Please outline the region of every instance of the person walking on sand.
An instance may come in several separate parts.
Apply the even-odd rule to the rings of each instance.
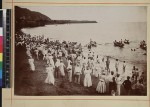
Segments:
[[[123,65],[123,73],[125,73],[126,66],[126,62],[124,60]]]
[[[92,73],[91,69],[88,68],[90,67],[87,67],[84,72],[85,77],[84,78],[84,87],[91,87],[92,86],[91,73]]]
[[[109,74],[110,70],[109,66],[110,64],[109,56],[107,56],[106,65],[107,74]]]
[[[101,67],[101,72],[104,72],[105,66],[104,58],[102,58],[102,62],[100,63]]]
[[[28,62],[29,62],[30,67],[31,71],[35,71],[34,58],[33,60],[32,56],[29,56]]]
[[[126,95],[130,95],[131,87],[131,83],[130,78],[131,77],[127,76],[127,81],[126,79],[123,83],[123,85],[125,89],[125,93]]]
[[[109,83],[110,94],[111,92],[111,95],[113,91],[116,95],[117,85],[117,84],[115,80],[115,77],[113,77],[112,80],[113,81]]]
[[[103,77],[101,76],[97,85],[96,91],[99,93],[106,93],[106,86],[105,77]]]
[[[54,72],[53,67],[51,64],[50,64],[48,64],[46,68],[47,78],[46,77],[45,83],[52,84],[53,86],[55,81],[53,73]]]
[[[120,96],[121,94],[121,86],[122,82],[121,79],[120,74],[117,74],[116,80],[117,86],[117,95]]]
[[[116,59],[115,68],[116,68],[116,72],[118,75],[119,64],[118,59]]]
[[[61,76],[63,79],[65,77],[65,73],[64,68],[66,67],[63,62],[61,59],[59,68]]]
[[[55,78],[59,78],[60,76],[60,68],[59,70],[60,64],[60,60],[57,58],[55,65],[55,70],[54,75],[55,73]]]
[[[100,62],[96,62],[95,68],[94,71],[94,75],[95,77],[99,77],[101,74],[102,73],[101,70]]]
[[[108,85],[109,89],[109,94],[111,94],[111,93],[112,89],[111,91],[113,79],[114,76],[115,78],[114,73],[112,70],[110,74],[107,78],[109,83],[109,87]]]
[[[75,83],[80,84],[80,81],[81,69],[78,63],[75,67],[74,73]]]
[[[72,64],[71,59],[68,59],[68,68],[67,66],[68,76],[69,82],[72,82],[72,67],[71,62]]]

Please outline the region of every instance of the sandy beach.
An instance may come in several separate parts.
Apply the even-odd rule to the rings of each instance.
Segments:
[[[69,83],[66,70],[65,71],[66,74],[65,79],[60,78],[56,78],[55,85],[53,86],[54,85],[45,84],[44,81],[47,75],[47,74],[45,71],[46,61],[42,60],[43,59],[37,60],[35,56],[32,57],[35,59],[35,71],[32,71],[29,69],[28,58],[26,54],[25,47],[16,47],[15,59],[15,95],[34,96],[39,96],[58,95],[109,95],[108,93],[102,94],[97,93],[96,90],[97,85],[99,81],[99,79],[92,75],[92,87],[88,88],[84,87],[83,84],[84,76],[82,73],[81,78],[81,84]],[[123,60],[120,60],[119,58],[119,71],[118,73],[123,77],[122,82],[126,79],[127,76],[132,76],[132,70],[133,66],[134,66],[138,67],[140,71],[140,76],[142,72],[147,72],[146,71],[146,66],[145,64],[141,64],[141,66],[135,65],[131,63],[126,63],[126,71],[127,72],[123,73],[122,65],[123,67]],[[110,71],[113,71],[115,74],[115,58],[110,57]],[[91,52],[95,52],[95,56],[98,55],[99,55],[100,59],[104,58],[104,61],[106,61],[106,56],[105,56],[100,53],[96,53],[96,48],[94,49],[95,48],[91,49]],[[125,95],[123,86],[121,86],[121,95]],[[85,46],[85,49],[82,50],[86,53],[89,51]],[[145,87],[143,95],[146,95],[146,87]],[[145,84],[147,84],[145,80],[144,82],[144,86],[148,86]],[[131,91],[131,95],[135,95],[132,93]],[[64,63],[66,63],[65,61],[64,59]],[[146,77],[146,73],[145,73],[145,77]],[[19,61],[22,60],[21,62]]]

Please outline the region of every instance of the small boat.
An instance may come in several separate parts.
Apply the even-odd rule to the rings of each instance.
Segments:
[[[129,44],[130,43],[128,39],[127,41],[125,38],[124,42],[125,44]]]
[[[140,46],[141,49],[146,50],[147,50],[147,43],[146,45],[145,41],[141,41]]]
[[[92,47],[97,47],[97,45],[96,41],[92,41],[90,38],[90,43],[88,44]]]
[[[124,44],[121,42],[119,42],[115,41],[114,43],[114,47],[115,46],[122,48],[124,47]]]
[[[140,48],[144,50],[147,50],[147,48],[146,44],[140,44]]]

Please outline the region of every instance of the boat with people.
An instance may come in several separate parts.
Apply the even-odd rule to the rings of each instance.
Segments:
[[[96,41],[92,41],[92,39],[90,39],[90,43],[87,45],[88,49],[91,49],[93,47],[97,47],[97,45]]]
[[[116,46],[122,48],[124,47],[124,42],[123,44],[122,40],[118,42],[115,40],[114,42],[114,46]]]
[[[124,42],[126,44],[130,44],[129,40],[125,39]]]
[[[96,41],[92,41],[90,38],[90,45],[93,47],[97,47],[97,45]]]
[[[145,41],[144,40],[140,42],[140,48],[144,50],[147,50],[147,45]]]

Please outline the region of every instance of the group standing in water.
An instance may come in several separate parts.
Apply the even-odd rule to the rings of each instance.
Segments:
[[[115,96],[116,95],[122,95],[122,90],[125,90],[124,95],[130,95],[130,94],[132,90],[136,90],[135,92],[142,94],[143,88],[144,86],[142,85],[144,80],[145,80],[144,74],[139,75],[139,72],[137,68],[133,67],[132,74],[132,76],[124,76],[125,72],[127,72],[126,70],[126,66],[127,66],[125,61],[123,61],[122,69],[122,73],[119,72],[119,66],[121,66],[119,61],[117,58],[114,67],[116,71],[111,71],[110,65],[111,63],[110,58],[109,56],[103,57],[102,58],[91,50],[83,50],[82,46],[76,42],[67,42],[65,41],[61,42],[57,40],[53,41],[50,41],[47,37],[45,40],[43,36],[36,37],[32,37],[28,35],[23,34],[18,36],[17,40],[20,42],[16,42],[16,46],[25,46],[26,50],[26,54],[28,57],[28,59],[31,71],[36,71],[36,66],[34,62],[34,60],[42,60],[46,62],[45,69],[46,74],[47,72],[47,76],[44,82],[49,84],[56,85],[55,79],[62,79],[62,82],[65,82],[66,78],[71,83],[79,84],[84,86],[85,87],[93,87],[93,82],[96,82],[93,80],[97,80],[98,82],[96,87],[94,87],[96,92],[102,94],[107,94]],[[82,78],[83,76],[83,80],[81,80]]]

